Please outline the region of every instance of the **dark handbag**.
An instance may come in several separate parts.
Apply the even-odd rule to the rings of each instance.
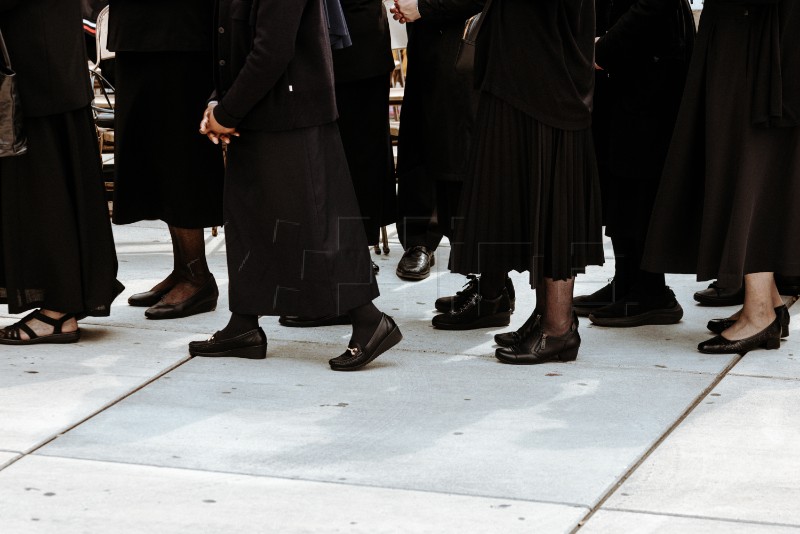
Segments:
[[[476,42],[486,14],[491,4],[492,0],[487,0],[483,8],[482,12],[474,16],[467,20],[457,54],[455,64],[455,70],[461,74],[468,75],[473,74],[476,54]]]
[[[0,46],[3,62],[0,66],[0,157],[5,157],[25,154],[27,150],[27,145],[22,126],[23,119],[21,106],[18,91],[16,73],[12,70],[9,55],[0,31]]]

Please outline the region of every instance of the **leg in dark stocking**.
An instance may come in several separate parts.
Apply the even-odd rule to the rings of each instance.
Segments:
[[[544,278],[545,294],[543,325],[543,331],[549,336],[561,336],[569,332],[573,324],[572,302],[573,298],[574,281],[574,277],[567,280],[556,280],[549,278]]]
[[[481,273],[480,282],[480,293],[482,298],[486,300],[493,300],[500,297],[506,285],[507,272],[505,270],[495,269],[488,269]]]
[[[351,309],[348,313],[353,325],[352,341],[359,344],[363,347],[366,346],[376,329],[383,315],[374,304],[371,302],[357,308]]]
[[[220,331],[215,335],[215,339],[220,340],[226,340],[254,330],[258,328],[258,316],[254,315],[245,315],[236,313],[232,313],[228,324]]]
[[[371,303],[353,309],[348,312],[353,324],[353,333],[347,350],[339,356],[329,360],[329,364],[334,371],[353,371],[363,367],[402,340],[402,334],[392,318],[384,314]]]
[[[173,248],[175,252],[175,271],[178,276],[178,282],[164,298],[165,304],[177,304],[185,301],[193,295],[210,280],[211,276],[206,259],[203,229],[185,229],[170,227],[170,232],[173,238]]]

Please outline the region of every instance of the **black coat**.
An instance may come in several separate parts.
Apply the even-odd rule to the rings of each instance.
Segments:
[[[413,172],[421,167],[432,180],[463,180],[466,169],[471,132],[477,107],[478,93],[473,87],[472,77],[457,73],[454,66],[466,20],[481,11],[484,0],[419,0],[419,8],[422,18],[408,25],[408,65],[398,149],[398,176]]]
[[[337,83],[348,82],[370,78],[391,72],[394,68],[394,62],[391,50],[391,39],[386,10],[382,0],[342,0],[341,3],[352,41],[352,46],[333,51],[334,70]]]
[[[281,131],[325,124],[335,121],[337,117],[330,46],[323,6],[321,0],[257,0],[256,10],[251,0],[218,0],[218,22],[220,30],[216,33],[215,60],[217,66],[215,76],[216,93],[219,103],[214,112],[215,117],[223,126],[270,131]]]
[[[603,3],[598,2],[598,27],[607,27],[607,32],[596,42],[596,63],[605,70],[599,71],[594,114],[594,131],[597,138],[598,159],[607,164],[611,173],[618,176],[657,180],[660,176],[671,138],[682,94],[695,34],[692,12],[687,0],[611,0],[605,8]]]
[[[58,114],[87,106],[92,98],[89,80],[84,39],[82,32],[80,0],[0,0],[0,27],[7,45],[14,70],[18,73],[20,96],[25,116],[36,117]]]
[[[124,51],[146,52],[155,51],[203,51],[210,50],[214,8],[214,0],[110,0],[108,48],[117,52]],[[175,24],[175,20],[180,20],[182,24]]]

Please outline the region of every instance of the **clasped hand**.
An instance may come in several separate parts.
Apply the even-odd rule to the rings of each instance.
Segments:
[[[418,9],[418,0],[394,0],[394,7],[390,8],[390,12],[393,14],[393,18],[402,24],[415,21],[421,18],[421,15]]]
[[[212,101],[204,111],[199,130],[201,134],[205,135],[215,144],[223,143],[227,145],[231,142],[231,137],[237,137],[240,135],[235,128],[227,128],[218,123],[214,117],[213,110],[217,103]]]

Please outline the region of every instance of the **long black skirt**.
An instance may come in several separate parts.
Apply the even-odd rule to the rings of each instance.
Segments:
[[[161,220],[178,228],[203,228],[222,224],[223,159],[221,150],[198,132],[206,102],[213,89],[210,52],[119,52],[116,57],[115,164],[114,224],[127,224],[143,220]]]
[[[7,303],[11,313],[19,313],[38,307],[81,315],[105,316],[109,314],[111,303],[124,287],[117,281],[117,261],[106,202],[101,167],[91,111],[87,108],[56,115],[25,119],[24,127],[28,140],[28,154],[0,159],[0,301]]]
[[[358,206],[336,123],[282,132],[244,131],[229,146],[224,203],[230,306],[232,312],[251,315],[290,315],[317,316],[344,312],[370,302],[380,294],[371,267],[369,252]]]
[[[752,125],[751,114],[752,83],[748,44],[755,36],[751,35],[751,17],[742,6],[728,8],[707,5],[702,17],[683,101],[650,226],[643,265],[645,269],[657,272],[696,273],[698,280],[718,279],[724,287],[739,287],[745,274],[761,272],[778,272],[785,275],[800,275],[800,250],[795,243],[800,230],[800,211],[796,208],[800,194],[800,128],[757,128]]]
[[[604,262],[599,184],[591,130],[565,131],[545,125],[489,93],[482,93],[478,112],[474,149],[462,197],[461,213],[463,220],[458,224],[452,253],[454,271],[464,274],[503,270],[529,271],[531,287],[537,287],[545,277],[563,281],[583,271],[587,265],[600,265]]]
[[[397,205],[393,157],[387,116],[389,105],[389,74],[362,80],[336,84],[336,98],[339,115],[338,123],[349,168],[359,206],[368,243],[377,244],[379,240],[379,228],[395,222]]]

